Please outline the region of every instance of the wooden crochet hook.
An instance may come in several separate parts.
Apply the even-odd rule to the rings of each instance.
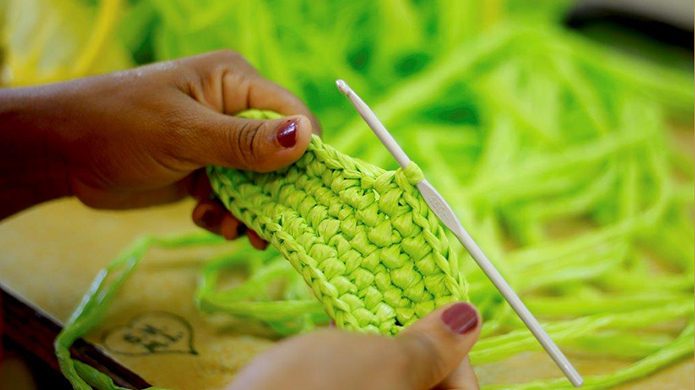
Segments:
[[[450,206],[429,182],[424,178],[416,185],[431,209],[439,218],[455,235],[506,300],[573,385],[578,388],[584,380],[560,349],[543,329],[538,321],[528,309],[516,293],[490,261],[462,225]],[[359,113],[376,135],[395,158],[403,170],[412,162],[399,145],[370,108],[343,80],[337,80],[336,83],[339,90],[348,97]]]

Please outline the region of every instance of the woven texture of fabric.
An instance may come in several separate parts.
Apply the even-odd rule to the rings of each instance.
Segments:
[[[229,210],[244,223],[277,248],[302,276],[338,327],[395,335],[402,329],[441,305],[466,298],[466,284],[459,270],[457,260],[439,220],[430,209],[415,186],[422,176],[420,169],[413,163],[404,170],[388,171],[342,154],[314,136],[306,152],[295,164],[279,171],[263,174],[218,167],[208,167],[208,174],[213,190]],[[272,114],[253,110],[241,116],[256,118],[276,117]]]

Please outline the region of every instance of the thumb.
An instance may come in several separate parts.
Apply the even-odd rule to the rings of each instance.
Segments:
[[[441,382],[460,365],[478,338],[481,324],[480,318],[475,308],[467,303],[460,302],[434,311],[405,330],[396,340],[408,358],[409,386],[415,389],[431,389]]]
[[[194,137],[196,145],[194,149],[197,155],[192,157],[201,165],[217,165],[258,172],[267,172],[279,169],[291,164],[301,157],[310,143],[312,131],[312,123],[307,117],[299,115],[270,120],[247,119],[211,112],[205,117],[204,126],[198,137]]]

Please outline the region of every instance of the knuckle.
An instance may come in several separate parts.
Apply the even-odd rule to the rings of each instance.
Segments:
[[[235,70],[241,70],[251,74],[255,74],[256,70],[244,56],[237,52],[229,49],[222,49],[212,54],[213,58],[217,61],[221,62],[227,66],[231,65]]]
[[[222,84],[226,89],[235,91],[235,97],[229,100],[234,103],[234,112],[229,112],[229,114],[235,114],[240,111],[251,107],[251,98],[254,81],[253,80],[253,73],[250,71],[239,71],[239,69],[233,69],[227,66],[224,66],[221,78]]]
[[[229,49],[220,49],[220,50],[213,52],[212,55],[214,57],[223,60],[235,62],[236,61],[245,61],[242,55],[239,53],[233,50]]]
[[[223,84],[229,86],[233,86],[235,90],[242,94],[247,94],[250,87],[250,83],[251,81],[246,73],[242,72],[233,71],[225,68],[222,78]]]
[[[233,67],[237,67],[242,64],[248,64],[241,54],[229,49],[221,49],[218,50],[179,60],[184,63],[189,64],[194,68],[199,69],[209,69],[229,67],[230,65]]]
[[[238,156],[238,160],[245,166],[242,168],[253,168],[258,162],[258,149],[255,141],[260,131],[260,126],[252,121],[245,121],[234,131],[229,131],[229,142],[232,146],[233,152]]]

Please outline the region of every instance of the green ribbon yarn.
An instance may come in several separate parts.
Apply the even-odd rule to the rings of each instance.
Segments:
[[[224,204],[233,214],[276,248],[302,276],[338,327],[393,335],[441,305],[466,298],[466,285],[453,250],[439,220],[429,208],[414,184],[422,178],[422,171],[412,162],[405,170],[387,171],[341,153],[313,136],[306,152],[299,160],[287,168],[272,173],[257,173],[219,167],[208,167],[208,174],[213,189]],[[259,119],[276,117],[271,113],[253,110],[240,114],[245,117]]]
[[[460,272],[456,257],[436,216],[431,212],[414,185],[423,175],[414,163],[403,170],[387,171],[343,155],[314,137],[303,157],[293,165],[278,172],[262,174],[209,166],[208,173],[214,190],[230,211],[276,247],[289,263],[272,252],[260,255],[247,248],[234,248],[232,252],[212,258],[204,266],[196,295],[196,303],[203,313],[220,312],[264,323],[278,335],[291,335],[328,322],[328,314],[339,327],[393,335],[438,306],[467,297],[466,284]],[[62,372],[75,389],[122,390],[109,376],[71,357],[71,344],[98,326],[114,298],[150,248],[174,249],[192,246],[204,246],[223,243],[222,238],[203,232],[171,237],[141,237],[99,273],[81,302],[55,341],[56,354]],[[244,282],[225,290],[217,289],[217,278],[224,269],[240,265],[247,266],[247,277]],[[266,286],[275,281],[286,287],[279,296],[265,296]],[[252,110],[239,115],[256,118],[276,118],[278,114]],[[308,284],[316,298],[311,296],[303,282]]]

